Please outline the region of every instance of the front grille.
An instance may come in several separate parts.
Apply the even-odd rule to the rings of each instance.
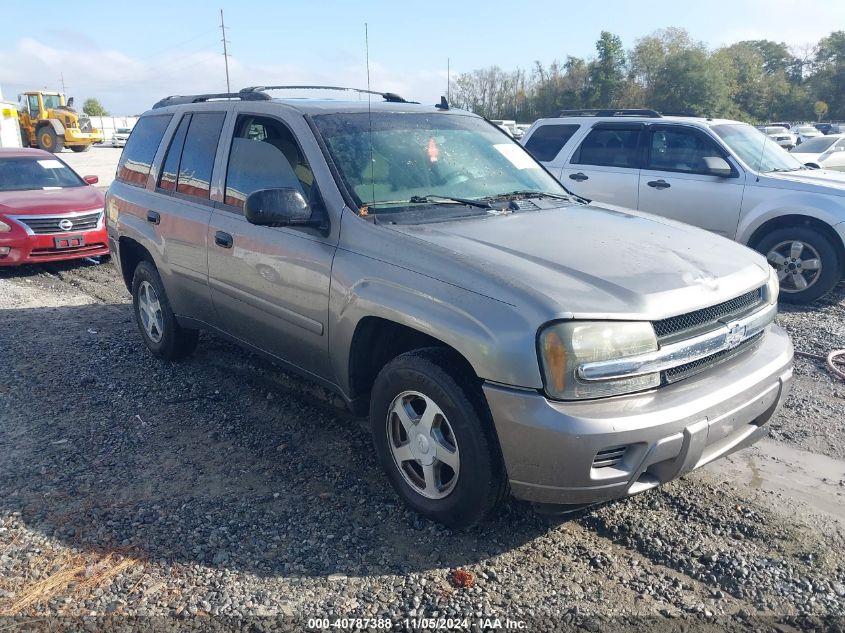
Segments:
[[[763,336],[764,332],[760,332],[740,343],[736,348],[718,352],[706,357],[672,368],[661,373],[661,384],[670,384],[690,377],[711,368],[732,358],[745,351],[756,343]]]
[[[628,447],[626,446],[599,451],[594,459],[592,467],[597,469],[602,468],[614,467],[620,463],[623,459]]]
[[[725,302],[684,314],[653,322],[654,329],[659,341],[664,343],[666,338],[683,338],[676,335],[683,334],[691,334],[695,331],[705,331],[716,326],[719,321],[729,317],[735,318],[752,312],[764,302],[763,287],[757,289]]]
[[[34,234],[56,234],[89,231],[97,228],[101,215],[101,211],[94,212],[73,216],[53,216],[21,218],[17,220],[26,225]],[[60,222],[67,220],[71,222],[71,227],[66,229],[61,227]]]

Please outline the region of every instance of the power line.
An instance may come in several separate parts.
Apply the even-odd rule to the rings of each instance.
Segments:
[[[225,64],[226,82],[227,93],[231,93],[230,84],[228,64],[228,60],[227,43],[225,27],[223,15],[223,9],[220,10],[221,23],[220,27],[222,32],[223,52],[224,60]]]

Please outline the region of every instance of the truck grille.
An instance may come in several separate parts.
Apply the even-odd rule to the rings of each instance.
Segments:
[[[661,384],[670,384],[690,377],[726,361],[744,352],[757,343],[765,332],[759,332],[759,333],[744,341],[735,348],[718,352],[710,356],[661,372]]]
[[[73,215],[18,218],[18,221],[26,225],[34,234],[47,234],[77,232],[89,231],[97,228],[102,212],[99,211],[89,213]],[[60,223],[67,221],[71,223],[70,227],[62,227]]]
[[[706,331],[715,327],[723,320],[727,318],[735,318],[751,313],[764,303],[763,286],[743,295],[716,305],[680,315],[653,322],[653,326],[659,342],[666,342],[666,338],[678,340]]]
[[[592,467],[597,469],[617,466],[623,459],[628,447],[626,446],[602,450],[598,452],[593,462]]]

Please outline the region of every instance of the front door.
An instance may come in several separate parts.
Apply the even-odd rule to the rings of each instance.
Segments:
[[[744,175],[733,165],[733,174],[729,177],[709,174],[705,158],[720,157],[730,164],[731,158],[704,133],[690,126],[672,125],[650,125],[648,133],[645,163],[639,177],[639,210],[659,215],[697,226],[733,239],[736,233],[744,190]]]
[[[248,222],[243,215],[244,202],[249,194],[259,189],[292,187],[299,190],[317,212],[321,212],[322,200],[307,158],[288,126],[280,117],[256,114],[239,114],[232,135],[224,186],[224,200],[213,213],[209,227],[208,242],[209,283],[219,327],[228,333],[309,372],[324,377],[331,376],[328,354],[328,308],[331,267],[336,247],[336,233],[330,237],[313,228],[256,226]]]

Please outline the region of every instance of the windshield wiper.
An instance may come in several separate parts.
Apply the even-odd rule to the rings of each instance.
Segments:
[[[476,200],[464,198],[436,195],[424,195],[422,196],[412,196],[408,202],[413,204],[424,203],[434,203],[447,201],[462,204],[473,207],[488,209],[494,208],[487,202],[480,200]]]
[[[534,190],[517,190],[515,191],[501,193],[485,197],[486,200],[511,199],[537,197],[546,197],[571,201],[572,197],[568,195]]]

